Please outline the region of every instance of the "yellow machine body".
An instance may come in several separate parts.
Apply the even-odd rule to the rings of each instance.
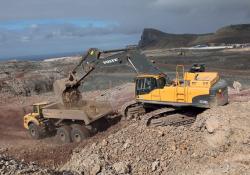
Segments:
[[[147,103],[163,104],[177,106],[192,106],[209,108],[215,105],[225,105],[228,101],[227,88],[227,84],[222,80],[220,78],[217,72],[197,72],[193,73],[189,72],[184,72],[184,66],[177,65],[176,79],[170,83],[164,83],[164,85],[159,85],[162,79],[164,79],[164,75],[149,75],[149,74],[137,76],[136,81],[136,100],[140,102]],[[146,84],[151,81],[151,85],[145,88]],[[144,92],[141,90],[144,82]]]

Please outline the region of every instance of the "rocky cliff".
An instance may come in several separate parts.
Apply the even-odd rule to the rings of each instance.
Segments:
[[[215,33],[201,34],[175,34],[165,33],[155,29],[144,29],[143,33],[142,34],[141,39],[139,42],[139,46],[142,48],[166,48],[183,47],[194,46],[200,44],[212,44],[210,43],[220,44],[224,43],[225,44],[246,43],[250,43],[250,24],[241,24],[239,25],[232,25],[220,28]]]

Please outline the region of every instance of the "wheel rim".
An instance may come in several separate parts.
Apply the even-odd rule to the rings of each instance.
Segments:
[[[74,139],[76,142],[80,142],[82,139],[80,135],[81,134],[76,133],[75,135],[74,133]]]
[[[31,129],[30,132],[32,136],[35,136],[36,134],[35,129]]]
[[[64,133],[61,133],[59,134],[60,138],[61,141],[65,141],[66,136],[65,135]]]

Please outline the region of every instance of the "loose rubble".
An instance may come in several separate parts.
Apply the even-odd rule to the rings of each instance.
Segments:
[[[24,161],[17,161],[8,157],[4,155],[0,155],[0,174],[3,175],[16,175],[20,174],[31,175],[48,175],[67,174],[69,175],[73,173],[67,172],[58,172],[56,171],[43,168],[40,167],[34,163],[29,163],[31,164],[24,163]]]
[[[74,152],[69,162],[62,166],[60,170],[71,170],[77,173],[112,174],[174,174],[225,174],[250,174],[250,169],[249,165],[250,161],[250,131],[249,127],[250,121],[250,102],[244,102],[240,103],[232,103],[226,106],[216,108],[207,110],[198,116],[196,122],[191,126],[186,126],[174,127],[170,126],[164,127],[146,127],[141,125],[140,122],[134,121],[131,124],[115,133],[110,135],[106,138],[93,144],[77,148],[78,152]]]

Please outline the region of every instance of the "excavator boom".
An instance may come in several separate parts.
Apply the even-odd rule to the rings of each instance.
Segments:
[[[60,102],[66,106],[72,106],[78,105],[82,98],[81,94],[78,88],[83,82],[86,77],[95,69],[100,69],[104,67],[109,67],[111,68],[115,66],[119,66],[123,65],[131,67],[138,74],[164,74],[160,70],[153,66],[153,64],[142,54],[141,54],[139,50],[135,49],[121,49],[101,51],[95,48],[91,48],[83,55],[81,60],[73,70],[69,74],[68,78],[63,79],[55,81],[54,85],[54,91]],[[109,56],[102,58],[102,54],[114,53]]]

